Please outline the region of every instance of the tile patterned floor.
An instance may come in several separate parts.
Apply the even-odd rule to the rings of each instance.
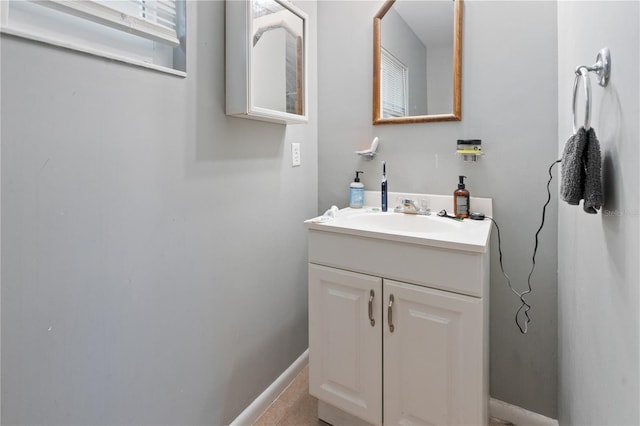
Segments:
[[[317,418],[317,399],[309,395],[308,390],[308,365],[298,374],[294,380],[277,399],[254,424],[256,426],[327,426],[327,424]],[[490,426],[517,426],[512,423],[491,418]]]
[[[317,418],[317,399],[309,395],[308,390],[308,366],[306,366],[278,398],[256,422],[255,426],[325,426],[328,425]]]

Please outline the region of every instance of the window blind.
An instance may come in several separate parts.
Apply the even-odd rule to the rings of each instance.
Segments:
[[[48,7],[101,24],[174,47],[180,45],[176,29],[177,23],[176,0],[36,0],[35,3]]]
[[[386,50],[382,49],[381,62],[381,72],[382,82],[381,98],[382,117],[402,117],[407,115],[408,103],[407,90],[408,68]]]

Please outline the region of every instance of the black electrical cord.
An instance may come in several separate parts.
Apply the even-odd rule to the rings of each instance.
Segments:
[[[521,304],[515,315],[515,322],[522,334],[526,334],[528,330],[528,324],[531,320],[528,312],[532,308],[525,299],[525,296],[532,292],[531,278],[533,274],[536,264],[535,259],[539,244],[539,235],[545,223],[546,209],[551,200],[550,184],[553,178],[552,168],[562,160],[555,160],[548,169],[549,179],[546,186],[548,198],[543,207],[542,212],[542,218],[541,223],[535,235],[535,243],[532,258],[532,266],[527,279],[528,289],[521,293],[514,289],[509,278],[504,269],[503,262],[503,256],[501,248],[501,243],[500,230],[498,224],[492,217],[488,217],[496,227],[498,242],[499,262],[502,274],[503,274],[511,291],[519,297]],[[521,325],[519,318],[522,311],[524,312],[525,320],[524,325]]]

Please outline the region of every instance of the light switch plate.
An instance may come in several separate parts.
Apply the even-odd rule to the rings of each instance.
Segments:
[[[291,145],[292,165],[293,167],[300,166],[301,162],[300,143],[292,143]]]

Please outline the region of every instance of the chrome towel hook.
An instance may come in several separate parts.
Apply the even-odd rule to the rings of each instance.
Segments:
[[[576,69],[576,76],[574,80],[573,91],[573,105],[572,114],[573,132],[575,135],[578,131],[579,127],[576,121],[577,100],[578,96],[577,96],[579,81],[582,77],[583,82],[585,101],[585,114],[583,126],[585,130],[589,130],[590,126],[590,117],[591,113],[590,109],[591,101],[591,86],[587,67],[581,66]]]
[[[598,77],[598,84],[603,87],[607,87],[609,79],[611,70],[611,59],[610,50],[607,46],[599,51],[596,58],[596,63],[590,67],[586,67],[588,71],[595,72]]]
[[[595,64],[589,67],[584,65],[579,65],[575,70],[576,78],[575,76],[573,91],[573,100],[572,119],[574,135],[579,128],[576,122],[577,96],[578,92],[579,79],[582,78],[585,98],[585,109],[584,126],[585,130],[589,130],[590,126],[591,102],[591,86],[588,72],[595,72],[597,76],[598,84],[603,87],[607,87],[611,71],[611,57],[609,48],[605,47],[598,52]]]

